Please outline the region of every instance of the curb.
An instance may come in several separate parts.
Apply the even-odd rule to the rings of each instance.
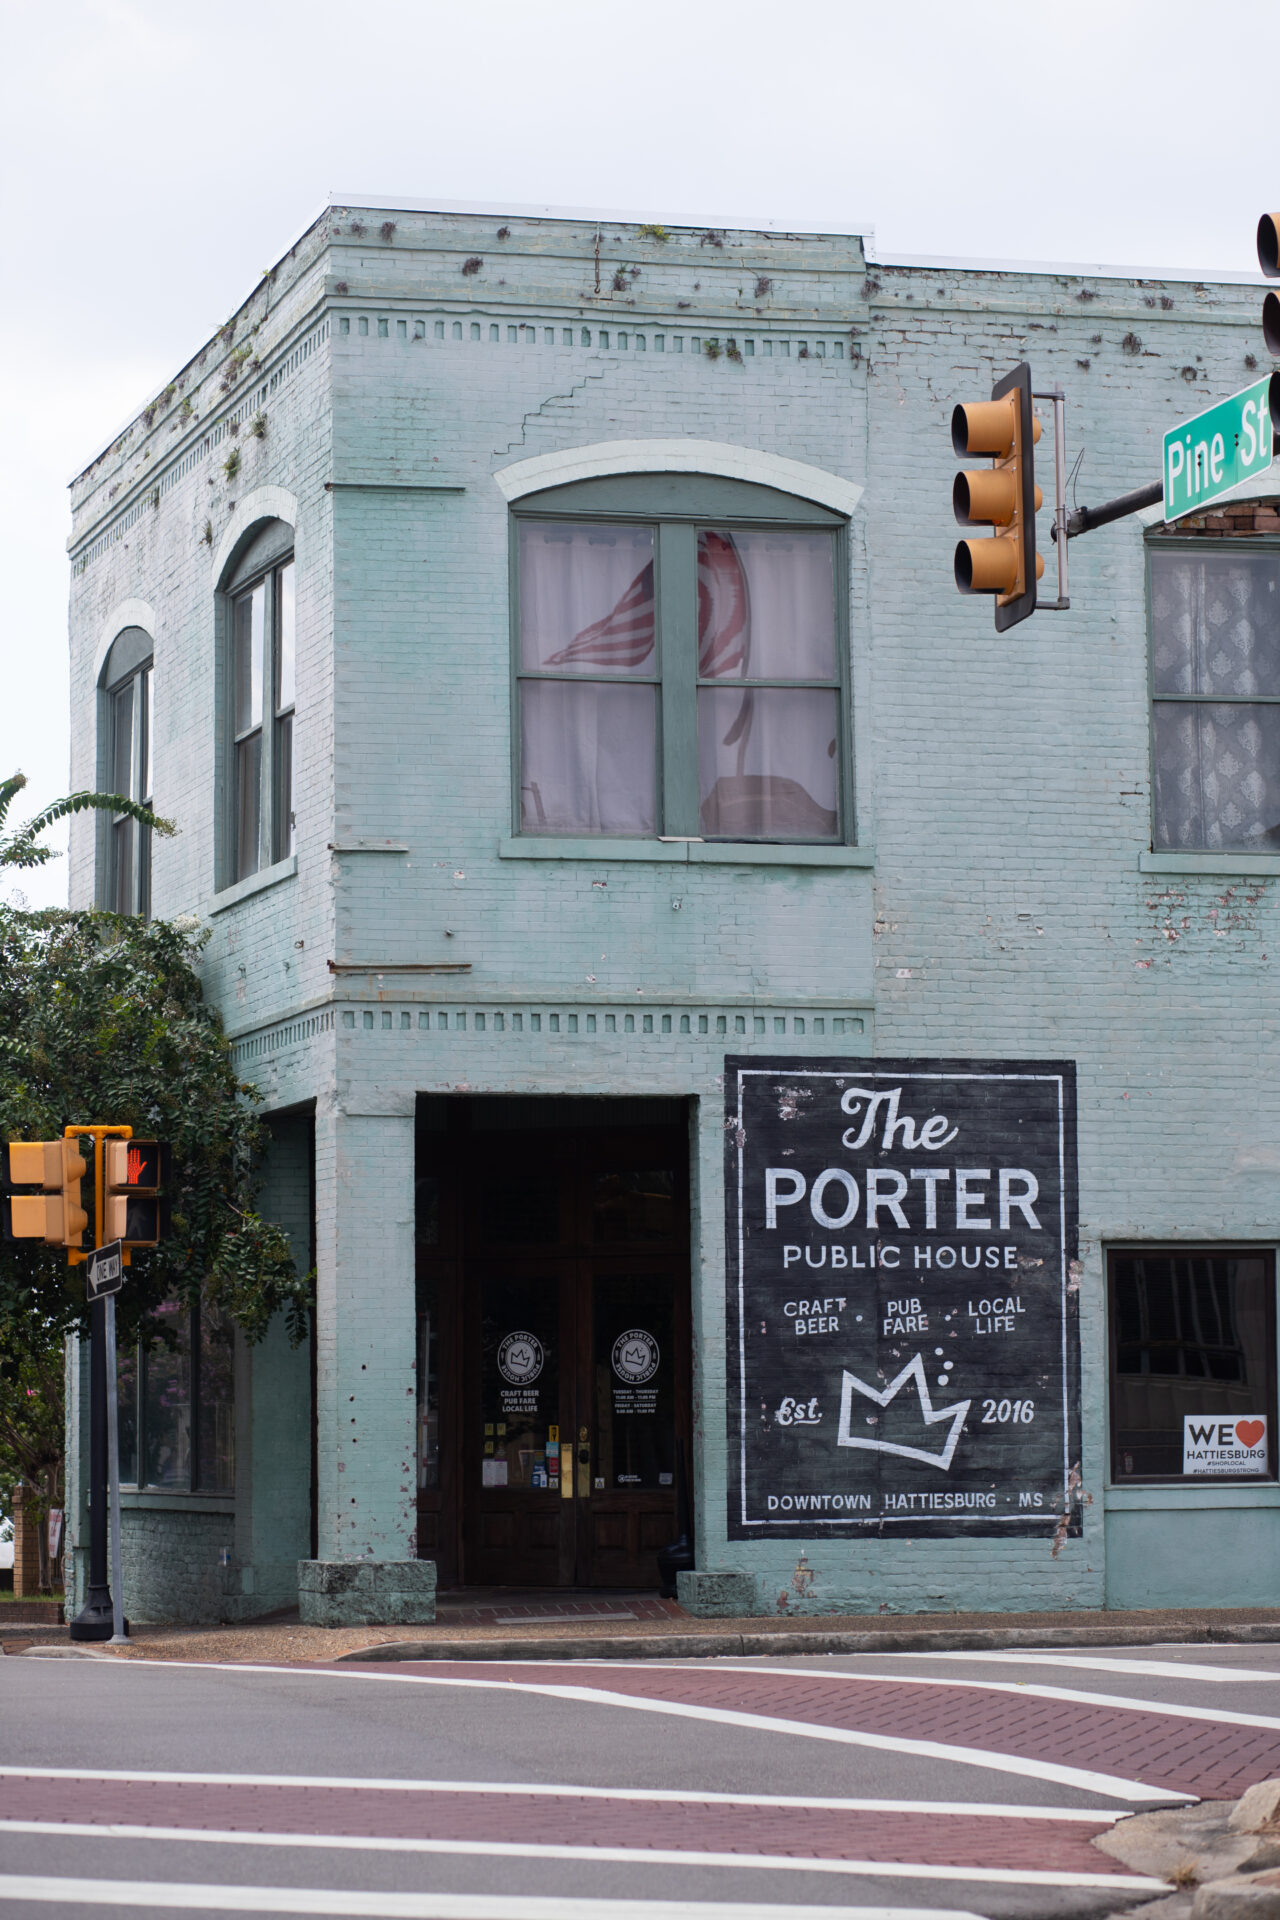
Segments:
[[[912,1653],[1000,1650],[1029,1646],[1037,1649],[1141,1647],[1174,1644],[1280,1644],[1279,1622],[1178,1628],[1174,1626],[1051,1628],[1020,1627],[945,1631],[830,1631],[768,1633],[732,1631],[677,1634],[514,1637],[498,1640],[457,1638],[384,1642],[333,1657],[333,1664],[437,1660],[466,1661],[691,1659],[713,1657],[766,1657],[821,1654]]]

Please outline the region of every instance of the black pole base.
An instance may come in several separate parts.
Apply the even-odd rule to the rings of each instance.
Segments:
[[[72,1641],[96,1642],[111,1640],[114,1630],[114,1618],[112,1597],[107,1587],[91,1586],[85,1606],[69,1624],[69,1636]]]

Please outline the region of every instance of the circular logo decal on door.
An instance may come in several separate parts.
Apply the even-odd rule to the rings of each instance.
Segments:
[[[613,1345],[612,1362],[614,1373],[628,1385],[640,1385],[650,1380],[659,1368],[660,1351],[656,1340],[645,1330],[633,1329],[622,1334]]]
[[[506,1336],[499,1347],[497,1359],[499,1371],[508,1382],[517,1385],[526,1385],[537,1379],[543,1368],[544,1352],[541,1342],[532,1334],[526,1331],[517,1331]]]

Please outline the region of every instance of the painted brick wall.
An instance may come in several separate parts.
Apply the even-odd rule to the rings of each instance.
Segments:
[[[1027,353],[1037,388],[1065,388],[1070,455],[1086,450],[1080,500],[1104,498],[1156,477],[1164,427],[1246,382],[1259,328],[1253,289],[1047,275],[868,268],[856,239],[673,232],[551,223],[398,213],[390,237],[368,211],[332,208],[188,383],[210,440],[249,382],[248,360],[224,394],[228,355],[251,340],[259,387],[320,340],[266,396],[267,430],[228,485],[224,437],[72,579],[74,778],[92,777],[92,662],[113,608],[134,597],[157,609],[157,803],[184,831],[156,852],[156,911],[194,910],[212,921],[205,976],[237,1040],[237,1061],[274,1107],[316,1101],[321,1550],[354,1555],[412,1550],[411,1122],[415,1091],[646,1092],[695,1096],[697,1491],[700,1562],[749,1567],[766,1609],[1081,1606],[1135,1591],[1127,1567],[1173,1583],[1199,1523],[1181,1507],[1166,1569],[1118,1507],[1104,1541],[1105,1342],[1101,1248],[1121,1236],[1276,1239],[1280,1135],[1267,985],[1278,928],[1271,873],[1151,872],[1144,528],[1131,519],[1072,544],[1072,608],[995,637],[988,607],[953,590],[949,411]],[[721,1084],[724,1051],[862,1052],[1067,1057],[1079,1061],[1086,1532],[1053,1559],[1049,1542],[821,1543],[807,1552],[815,1583],[796,1593],[793,1548],[725,1543]],[[705,439],[797,458],[868,489],[850,525],[850,658],[858,829],[875,871],[620,859],[524,860],[499,857],[511,824],[507,507],[493,474],[515,461],[603,441]],[[247,485],[284,487],[298,499],[300,804],[298,875],[230,907],[214,900],[215,675],[211,561]],[[76,538],[90,555],[171,454],[175,469],[199,443],[175,396],[76,484]],[[74,898],[91,890],[90,838],[73,840]],[[444,980],[381,967],[469,968]],[[1241,1561],[1231,1597],[1255,1598]]]

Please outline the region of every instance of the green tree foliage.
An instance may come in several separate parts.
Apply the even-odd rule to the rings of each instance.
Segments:
[[[50,909],[28,912],[0,906],[0,1139],[53,1139],[73,1124],[128,1124],[137,1136],[167,1140],[173,1155],[172,1232],[158,1249],[136,1254],[117,1306],[120,1343],[153,1336],[153,1310],[172,1296],[193,1304],[202,1294],[235,1319],[251,1342],[261,1338],[274,1314],[283,1310],[295,1343],[306,1335],[309,1282],[297,1274],[285,1234],[255,1211],[256,1174],[266,1133],[252,1106],[255,1090],[237,1079],[218,1013],[204,1002],[196,965],[206,934],[195,924],[147,922],[103,912]],[[88,1327],[83,1268],[69,1266],[65,1253],[34,1242],[0,1244],[0,1370],[10,1374],[64,1332]]]
[[[157,833],[170,836],[175,830],[172,823],[152,813],[150,809],[123,796],[82,791],[55,800],[15,830],[6,830],[7,815],[14,799],[27,783],[25,774],[17,772],[0,783],[0,868],[27,869],[43,865],[58,856],[58,850],[42,844],[40,836],[59,820],[86,810],[107,811],[117,817],[126,815]]]

